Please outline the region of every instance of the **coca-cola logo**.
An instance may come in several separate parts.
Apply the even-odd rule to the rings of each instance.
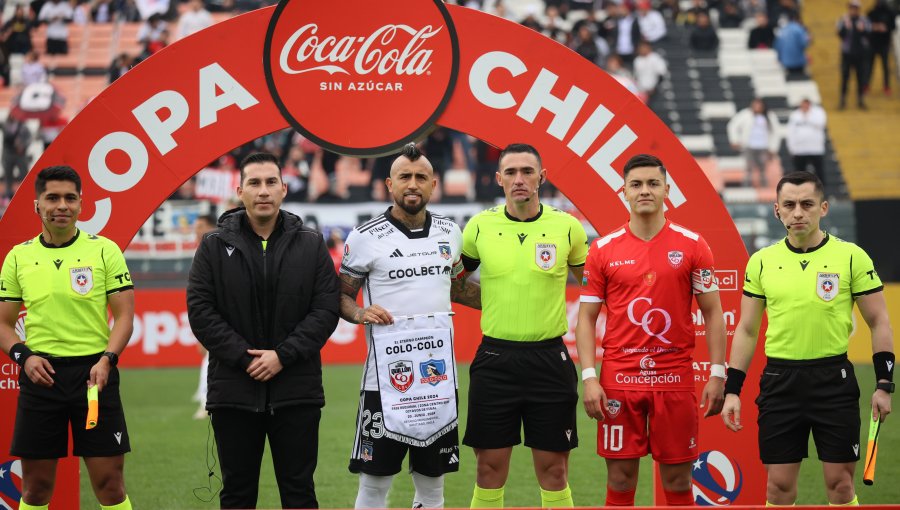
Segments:
[[[448,102],[456,83],[459,61],[459,52],[456,32],[446,8],[441,0],[409,0],[384,3],[372,10],[368,0],[345,0],[337,10],[332,4],[310,0],[283,0],[276,9],[269,24],[264,48],[264,68],[269,89],[276,105],[292,126],[316,143],[332,151],[353,155],[377,155],[395,151],[405,144],[420,137],[433,127]]]
[[[366,37],[345,36],[339,39],[334,36],[317,37],[318,25],[311,23],[300,28],[290,37],[281,50],[279,58],[280,69],[287,74],[298,74],[314,71],[324,71],[330,74],[340,73],[351,74],[345,63],[352,62],[352,71],[361,76],[375,72],[379,75],[385,75],[393,72],[397,75],[423,75],[431,66],[430,58],[434,50],[421,47],[425,42],[440,32],[442,28],[435,29],[430,25],[417,29],[408,25],[386,25],[379,28]],[[402,49],[390,47],[395,40],[404,36],[397,34],[407,34],[411,37]],[[310,60],[317,65],[305,67]]]

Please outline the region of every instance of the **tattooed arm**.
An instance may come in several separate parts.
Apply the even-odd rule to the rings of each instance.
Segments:
[[[377,304],[373,304],[367,308],[363,308],[358,305],[356,299],[364,280],[342,273],[340,274],[341,286],[341,291],[340,314],[343,319],[349,322],[357,324],[393,324],[393,318],[389,312]]]

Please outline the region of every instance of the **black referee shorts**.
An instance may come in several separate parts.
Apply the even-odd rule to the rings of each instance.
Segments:
[[[520,432],[524,426],[525,446],[541,450],[563,452],[577,447],[576,410],[578,400],[576,368],[561,338],[533,342],[507,341],[485,336],[470,367],[470,381],[467,425],[463,443],[473,448],[494,449],[510,447],[521,443]]]
[[[99,360],[100,354],[86,356],[62,358],[47,358],[55,370],[53,387],[40,386],[32,382],[24,371],[20,371],[19,381],[20,389],[10,454],[27,459],[54,459],[68,456],[68,435],[70,423],[73,437],[73,455],[83,457],[98,457],[117,456],[130,451],[129,439],[119,392],[120,379],[118,370],[114,367],[110,370],[107,384],[99,394],[99,413],[97,426],[89,431],[85,429],[87,414],[87,382],[90,378],[91,367]]]
[[[824,462],[843,463],[859,461],[860,431],[859,389],[852,365],[844,354],[815,360],[784,360],[769,358],[760,380],[760,393],[756,400],[759,410],[758,422],[760,458],[764,464],[797,463],[808,456],[808,438],[812,431],[819,459]]]

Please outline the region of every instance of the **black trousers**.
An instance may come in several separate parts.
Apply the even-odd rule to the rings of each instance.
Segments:
[[[889,68],[889,62],[890,44],[882,46],[873,47],[871,52],[867,70],[868,72],[867,84],[871,84],[871,77],[874,71],[876,57],[880,58],[883,72],[883,86],[885,90],[890,89],[890,80],[891,76]]]
[[[817,175],[824,185],[825,181],[824,166],[824,155],[794,155],[792,158],[794,170],[797,171],[807,171],[816,175]]]
[[[223,488],[220,494],[220,508],[256,508],[258,496],[260,468],[267,436],[269,441],[282,508],[318,508],[313,477],[317,463],[318,445],[318,433],[321,411],[320,407],[304,406],[293,406],[277,409],[272,413],[257,413],[232,409],[215,409],[210,412],[222,472]]]
[[[858,102],[862,104],[864,90],[867,85],[868,71],[868,55],[854,55],[842,53],[841,60],[841,102],[843,103],[846,97],[850,73],[851,68],[855,70],[856,80],[856,85]]]

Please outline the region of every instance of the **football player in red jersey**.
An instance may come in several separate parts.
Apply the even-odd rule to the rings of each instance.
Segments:
[[[606,459],[608,473],[606,506],[633,506],[640,458],[650,453],[658,463],[668,505],[692,505],[691,465],[698,457],[698,408],[693,373],[694,326],[691,313],[692,298],[696,299],[704,318],[712,368],[700,403],[707,417],[720,413],[723,402],[726,340],[725,329],[710,247],[700,235],[669,221],[664,214],[664,202],[669,190],[663,163],[653,155],[636,155],[624,166],[625,195],[630,207],[630,219],[624,226],[592,243],[586,264],[576,334],[584,387],[583,401],[588,415],[598,420],[598,454]],[[596,374],[595,326],[604,302],[607,316],[601,375]]]

